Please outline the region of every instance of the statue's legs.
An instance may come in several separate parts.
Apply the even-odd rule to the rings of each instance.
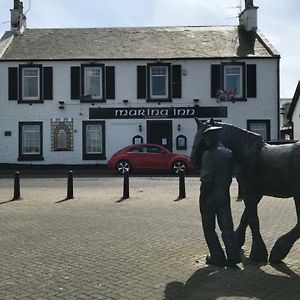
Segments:
[[[216,223],[215,217],[215,213],[211,211],[201,211],[202,222],[203,230],[205,238],[210,254],[211,255],[207,257],[207,263],[213,265],[215,265],[223,267],[225,266],[226,258],[218,237],[215,230]]]
[[[230,206],[226,206],[219,209],[217,214],[218,222],[220,229],[222,232],[222,238],[225,246],[227,257],[227,265],[229,266],[233,266],[236,264],[241,262],[240,251],[239,247],[238,246],[237,240],[233,230],[233,224],[231,211]]]
[[[239,248],[240,248],[244,245],[245,241],[246,229],[249,224],[248,223],[248,219],[246,211],[246,209],[245,208],[241,218],[239,225],[236,230],[235,233],[235,234]]]
[[[260,232],[259,221],[258,217],[257,206],[261,198],[261,196],[257,195],[252,195],[246,192],[244,202],[245,202],[247,217],[252,233],[253,240],[252,245],[250,256],[250,259],[254,261],[263,262],[267,262],[268,258],[268,254],[266,246],[263,240]]]
[[[297,216],[297,223],[295,227],[290,231],[279,238],[276,242],[271,251],[269,261],[274,263],[279,262],[287,256],[290,251],[296,240],[300,238],[300,196],[294,198],[296,208]]]

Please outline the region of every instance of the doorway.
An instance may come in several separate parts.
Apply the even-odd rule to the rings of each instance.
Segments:
[[[172,121],[158,120],[160,121],[154,121],[150,120],[152,121],[147,121],[147,139],[148,143],[158,144],[163,146],[172,152]]]

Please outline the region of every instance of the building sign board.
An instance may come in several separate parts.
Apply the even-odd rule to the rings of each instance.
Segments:
[[[227,118],[228,114],[226,106],[201,107],[197,105],[193,107],[132,107],[110,108],[89,108],[89,118],[92,119],[149,119],[184,118],[192,118],[196,117],[201,118],[208,118],[212,117],[217,118]]]

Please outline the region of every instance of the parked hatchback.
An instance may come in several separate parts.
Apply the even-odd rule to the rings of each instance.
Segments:
[[[154,144],[136,144],[134,145],[130,145],[120,150],[111,156],[108,162],[108,167],[113,170],[116,170],[120,173],[136,171],[164,171],[171,172],[176,174],[181,171],[188,172],[192,170],[192,165],[188,156],[179,154],[172,153],[167,149],[160,145]]]

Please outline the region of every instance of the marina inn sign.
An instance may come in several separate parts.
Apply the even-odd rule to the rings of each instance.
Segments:
[[[192,118],[196,117],[201,118],[211,118],[209,117],[227,118],[227,107],[223,106],[217,107],[201,107],[197,105],[193,107],[139,107],[117,108],[89,108],[89,118],[92,119],[149,119],[153,119],[160,118],[158,119],[169,118]]]

